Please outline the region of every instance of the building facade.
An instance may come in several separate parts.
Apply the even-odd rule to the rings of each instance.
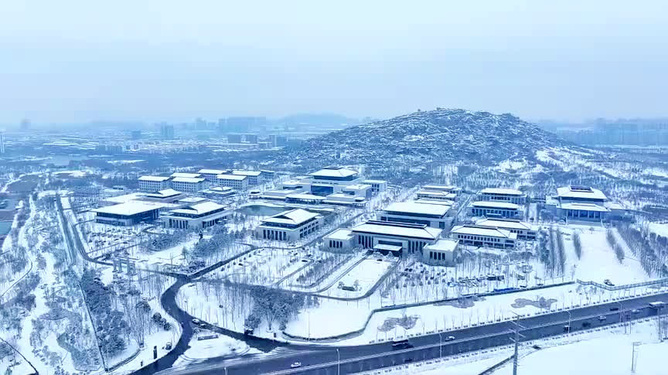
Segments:
[[[168,189],[170,186],[170,177],[154,176],[141,176],[138,180],[140,190],[146,192],[156,192],[162,190]]]
[[[455,266],[455,255],[458,248],[458,242],[451,239],[441,239],[433,244],[425,245],[422,250],[422,261],[427,264],[443,266]]]
[[[558,218],[573,220],[600,221],[604,219],[609,215],[610,211],[605,205],[607,197],[602,191],[586,186],[569,185],[571,186],[561,187],[557,189],[557,204],[556,206]]]
[[[256,229],[256,236],[262,239],[294,242],[306,237],[319,230],[323,222],[323,217],[316,213],[301,209],[294,209],[273,216],[264,220]]]
[[[158,219],[160,210],[163,206],[159,204],[154,204],[146,202],[132,201],[128,202],[99,208],[92,210],[96,214],[95,221],[98,223],[121,226],[132,226],[144,222],[148,223]]]
[[[181,192],[194,193],[204,190],[208,187],[208,181],[201,177],[194,178],[186,177],[176,177],[171,180],[171,185],[172,189],[176,190]]]
[[[456,226],[451,230],[450,234],[453,239],[459,242],[459,244],[480,247],[489,247],[506,249],[507,248],[514,248],[516,244],[517,235],[507,230],[503,229],[485,227],[481,227],[476,225],[459,225],[461,226]]]
[[[215,181],[217,185],[222,186],[228,187],[239,190],[243,190],[247,189],[249,184],[249,180],[247,176],[237,175],[222,174],[218,175]]]
[[[377,215],[378,220],[382,221],[419,224],[423,224],[435,228],[444,229],[449,228],[452,219],[447,215],[451,207],[444,205],[438,205],[425,203],[409,202],[397,202],[389,205]]]
[[[429,227],[427,225],[402,223],[382,221],[369,221],[354,227],[351,230],[354,237],[354,245],[362,248],[375,250],[385,253],[390,252],[398,256],[407,253],[414,253],[422,251],[425,245],[436,243],[442,233],[441,229]]]
[[[483,201],[504,202],[513,203],[518,205],[522,205],[526,204],[527,200],[527,195],[519,190],[507,188],[485,188],[479,192],[478,197],[479,201]]]
[[[515,203],[491,201],[478,201],[471,204],[471,215],[477,217],[491,217],[512,218],[519,219],[523,218],[523,211],[521,207]]]
[[[514,219],[483,218],[475,222],[476,226],[490,228],[494,228],[506,230],[517,235],[517,239],[524,240],[536,240],[538,229],[536,226],[529,223]]]
[[[224,220],[231,212],[224,206],[214,202],[203,202],[176,209],[171,211],[163,217],[163,221],[168,228],[187,229],[203,229],[217,224]]]

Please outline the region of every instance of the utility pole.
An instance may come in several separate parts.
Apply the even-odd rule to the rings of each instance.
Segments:
[[[638,342],[633,342],[632,347],[632,355],[631,372],[635,374],[637,362],[637,354],[636,347],[640,345],[642,343]]]
[[[514,338],[510,338],[514,343],[513,367],[513,375],[517,375],[518,371],[518,363],[519,357],[518,353],[519,349],[519,343],[521,335],[520,333],[520,329],[523,328],[520,324],[520,318],[519,314],[513,312],[516,316],[514,324],[515,324],[514,333]]]

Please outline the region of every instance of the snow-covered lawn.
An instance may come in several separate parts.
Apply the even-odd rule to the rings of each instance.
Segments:
[[[391,259],[383,258],[371,258],[363,260],[343,276],[340,280],[321,294],[329,296],[350,298],[362,296],[370,290],[390,268],[396,261]]]
[[[194,335],[189,344],[190,347],[175,362],[174,367],[186,366],[195,363],[211,358],[234,355],[240,355],[247,354],[254,350],[250,348],[243,342],[223,335],[210,339],[197,339],[203,336]]]

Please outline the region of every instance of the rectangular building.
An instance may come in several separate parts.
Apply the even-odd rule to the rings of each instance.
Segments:
[[[506,230],[516,234],[518,239],[525,240],[535,240],[537,236],[538,228],[535,226],[529,223],[514,219],[486,218],[478,220],[475,224],[479,227],[494,228]]]
[[[243,175],[221,174],[217,176],[215,181],[217,185],[227,187],[233,188],[239,190],[244,190],[248,188],[249,182],[248,177]]]
[[[417,192],[417,199],[427,199],[436,200],[453,201],[457,198],[457,194],[452,192],[444,191],[428,190],[422,189]]]
[[[351,230],[342,228],[334,231],[323,237],[323,242],[326,249],[337,251],[338,250],[343,251],[347,250],[351,250],[354,246],[354,236]]]
[[[224,174],[229,173],[229,170],[211,169],[202,169],[198,171],[199,175],[204,178],[208,181],[215,183],[218,176]]]
[[[514,248],[518,235],[507,230],[495,228],[483,227],[475,225],[462,225],[460,226],[455,226],[450,233],[452,238],[459,242],[460,244],[481,247],[508,248]]]
[[[195,178],[187,177],[176,177],[171,180],[171,187],[178,191],[190,193],[195,193],[203,190],[208,187],[208,182],[206,179],[199,177]]]
[[[422,261],[427,264],[445,266],[455,266],[455,256],[458,246],[458,241],[450,239],[441,239],[433,244],[425,245],[422,250]]]
[[[605,194],[600,190],[585,186],[569,185],[571,186],[561,187],[557,189],[557,216],[563,219],[577,220],[598,221],[603,220],[609,215],[610,211],[605,205],[607,198]]]
[[[311,184],[311,194],[323,196],[327,196],[333,194],[340,193],[343,186],[357,184],[359,181],[359,175],[357,171],[340,167],[328,167],[312,173],[310,174]]]
[[[373,194],[377,194],[386,190],[387,190],[387,181],[383,180],[364,180],[360,183],[368,185],[371,185]]]
[[[513,203],[518,205],[522,205],[526,204],[527,200],[526,194],[517,189],[503,188],[485,188],[479,192],[478,197],[479,201],[483,201],[504,202]]]
[[[99,223],[122,226],[129,226],[144,222],[151,222],[155,220],[159,217],[159,210],[163,207],[161,204],[135,201],[128,202],[99,208],[92,210],[96,215],[95,221]]]
[[[482,217],[484,216],[489,217],[514,218],[519,219],[523,218],[523,211],[521,207],[515,203],[491,201],[478,201],[471,204],[471,216]]]
[[[297,241],[319,230],[323,222],[323,217],[316,213],[301,209],[294,209],[273,216],[263,220],[261,224],[256,229],[256,236],[262,239],[271,240],[287,241],[292,242]]]
[[[170,184],[169,181],[171,177],[155,176],[142,176],[138,178],[139,186],[139,190],[146,192],[155,192],[169,188]]]
[[[223,220],[227,216],[231,213],[226,207],[217,203],[208,201],[194,204],[173,210],[164,216],[163,220],[166,226],[170,228],[185,229],[203,229],[217,224]]]
[[[442,232],[441,229],[429,227],[422,224],[413,224],[379,221],[369,221],[351,228],[354,236],[354,245],[367,249],[372,249],[380,251],[384,253],[391,252],[396,255],[400,255],[404,253],[412,253],[421,252],[424,246],[435,243],[439,238]]]
[[[419,224],[423,224],[430,227],[444,229],[450,227],[451,218],[447,217],[450,207],[446,205],[440,205],[412,202],[397,202],[389,205],[377,215],[378,220],[382,221],[406,223]]]
[[[180,192],[173,189],[165,189],[152,193],[147,193],[140,199],[147,201],[153,201],[163,203],[171,203],[178,200],[183,198],[183,194]]]
[[[172,173],[171,177],[174,178],[198,178],[202,177],[199,173],[179,172],[174,172],[176,173]]]
[[[248,180],[248,185],[251,186],[258,185],[262,183],[262,179],[261,178],[262,172],[260,171],[253,171],[237,170],[233,170],[231,174],[241,176],[246,176]]]

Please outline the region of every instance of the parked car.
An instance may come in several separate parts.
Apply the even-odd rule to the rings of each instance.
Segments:
[[[290,365],[291,368],[298,368],[302,366],[301,362],[295,362]]]

